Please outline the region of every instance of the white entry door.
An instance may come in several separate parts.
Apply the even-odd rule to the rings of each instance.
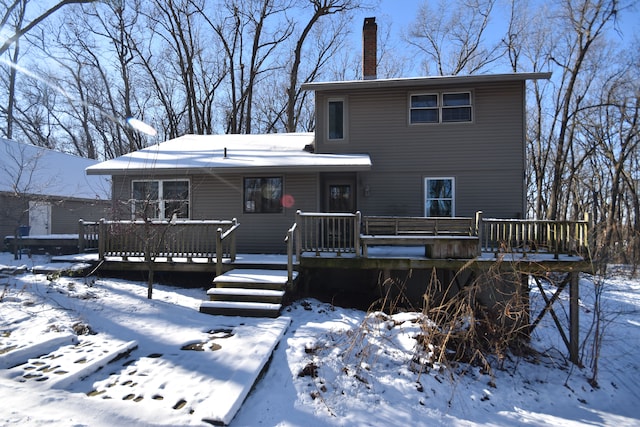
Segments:
[[[30,235],[49,235],[51,232],[50,224],[51,220],[51,204],[47,202],[35,202],[31,201],[29,204],[29,215]]]

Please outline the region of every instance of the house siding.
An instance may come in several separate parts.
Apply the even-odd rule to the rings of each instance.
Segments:
[[[34,201],[51,204],[51,220],[49,232],[53,234],[77,234],[79,230],[79,220],[96,221],[102,218],[107,218],[111,216],[111,202],[107,200],[74,200],[43,196],[31,197],[18,197],[2,194],[0,198],[0,219],[0,237],[13,236],[18,225],[29,225],[29,202]]]
[[[103,218],[109,218],[111,215],[111,205],[110,201],[98,200],[91,202],[87,201],[65,200],[58,203],[52,203],[51,216],[51,234],[77,234],[79,230],[79,220],[92,221],[97,221]]]
[[[507,82],[503,83],[487,83],[475,86],[444,86],[436,89],[406,88],[385,88],[350,90],[348,95],[337,91],[316,91],[317,131],[317,151],[321,153],[368,153],[373,163],[371,171],[360,174],[359,187],[369,189],[369,197],[360,197],[358,207],[365,214],[388,215],[424,215],[424,177],[455,177],[456,216],[469,216],[481,209],[486,216],[511,218],[522,216],[524,208],[524,82]],[[472,92],[473,120],[469,123],[450,123],[409,125],[409,94],[434,92],[467,91]],[[335,97],[346,98],[348,127],[345,140],[341,142],[327,142],[326,137],[326,100]]]
[[[28,211],[29,206],[28,199],[24,198],[20,198],[0,193],[0,235],[3,241],[6,236],[13,236],[16,232],[18,226],[23,225],[28,225],[28,220],[29,216]]]
[[[298,209],[305,211],[317,211],[319,207],[319,173],[291,173],[287,174],[269,173],[260,174],[239,174],[195,175],[181,178],[190,180],[191,196],[191,219],[229,219],[236,218],[240,224],[236,237],[237,250],[242,253],[286,253],[286,248],[284,240],[287,231],[295,221],[295,214]],[[243,213],[243,177],[284,176],[284,193],[293,197],[293,206],[284,209],[284,213],[266,214],[255,213],[249,214]],[[127,177],[115,176],[113,183],[114,202],[121,207],[118,218],[130,219],[130,211],[126,202],[131,198],[131,181],[139,179],[175,179],[175,176],[155,176],[151,177],[135,176]]]

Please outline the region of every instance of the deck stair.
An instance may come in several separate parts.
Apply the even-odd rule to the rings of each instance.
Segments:
[[[282,306],[282,302],[286,291],[288,277],[286,270],[262,269],[234,269],[216,277],[213,281],[214,286],[207,291],[210,300],[201,303],[200,312],[217,315],[258,317],[278,317]],[[297,279],[297,272],[293,272],[293,280]]]

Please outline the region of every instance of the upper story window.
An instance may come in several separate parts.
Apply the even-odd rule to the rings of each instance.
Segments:
[[[173,218],[189,218],[189,180],[144,180],[144,181],[132,181],[132,215],[134,219],[151,219],[170,220]]]
[[[244,178],[244,213],[279,213],[283,212],[282,198],[283,196],[283,177],[253,177],[249,178]]]
[[[412,95],[411,98],[410,117],[411,123],[438,123],[440,115],[438,105],[438,94],[421,94],[419,95]]]
[[[433,123],[470,122],[472,118],[471,92],[452,92],[451,93],[429,94],[415,94],[410,96],[410,124]]]
[[[343,140],[345,132],[345,103],[343,99],[330,99],[328,102],[328,140]]]

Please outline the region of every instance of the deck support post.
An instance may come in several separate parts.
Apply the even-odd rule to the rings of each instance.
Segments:
[[[576,365],[579,365],[579,288],[579,273],[575,272],[570,272],[570,283],[569,287],[570,301],[570,311],[569,315],[570,319],[570,342],[569,349],[570,361]]]

